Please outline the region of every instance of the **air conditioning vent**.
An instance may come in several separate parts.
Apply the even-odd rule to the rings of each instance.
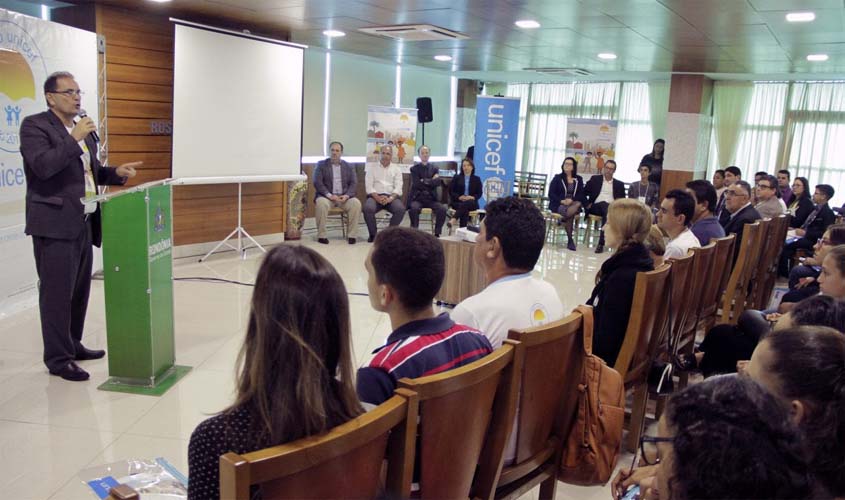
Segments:
[[[470,38],[464,34],[429,24],[419,24],[417,25],[405,25],[385,26],[362,28],[358,30],[367,34],[385,37],[406,42],[425,41],[460,40]]]
[[[562,76],[570,76],[583,77],[594,76],[594,74],[587,70],[580,68],[565,68],[543,67],[537,68],[524,68],[524,70],[537,72],[543,74]]]

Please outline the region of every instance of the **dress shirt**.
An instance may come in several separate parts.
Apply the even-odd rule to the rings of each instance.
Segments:
[[[340,163],[336,164],[332,164],[333,182],[332,190],[332,194],[336,195],[340,195],[344,194],[344,191],[342,183],[342,175],[341,164]]]
[[[385,167],[380,163],[367,169],[365,176],[365,187],[368,195],[373,193],[384,194],[394,194],[398,198],[402,196],[403,179],[401,171],[396,165],[392,164]]]
[[[601,190],[599,195],[596,200],[596,203],[605,202],[609,204],[614,201],[613,192],[613,181],[612,179],[609,181],[604,178],[602,180],[603,182]]]

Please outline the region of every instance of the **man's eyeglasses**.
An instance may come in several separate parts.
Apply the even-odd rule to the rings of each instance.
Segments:
[[[759,183],[755,186],[759,189],[774,189],[773,187],[767,184],[761,184]]]
[[[748,196],[744,191],[740,192],[741,191],[735,191],[729,190],[725,192],[725,196],[731,197],[744,196]]]
[[[80,97],[84,95],[84,93],[82,90],[66,89],[68,90],[58,91],[50,91],[47,93],[61,94],[67,96],[67,97],[80,96]]]

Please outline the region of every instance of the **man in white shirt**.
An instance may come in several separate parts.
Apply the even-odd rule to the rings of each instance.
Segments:
[[[368,197],[364,204],[363,213],[369,234],[368,242],[373,243],[377,230],[375,214],[383,209],[389,211],[392,215],[389,225],[396,226],[400,224],[405,214],[405,207],[401,200],[403,184],[402,174],[399,168],[391,163],[393,151],[392,145],[383,145],[380,150],[380,164],[367,169],[365,175],[365,186]]]
[[[701,246],[699,241],[690,229],[695,210],[695,199],[689,194],[683,190],[675,189],[669,191],[662,202],[658,214],[658,226],[668,234],[669,238],[663,258],[680,258],[686,256],[690,249]]]
[[[602,174],[593,176],[587,181],[584,191],[586,198],[585,212],[590,215],[597,215],[602,217],[602,227],[596,249],[596,253],[602,253],[604,250],[604,232],[603,228],[606,222],[608,207],[613,200],[626,197],[626,192],[623,183],[613,177],[617,167],[615,160],[608,160],[605,164],[602,170]]]
[[[486,216],[481,223],[474,250],[474,262],[485,270],[488,285],[484,290],[458,304],[451,314],[452,320],[483,332],[489,339],[493,349],[499,348],[507,337],[509,329],[537,326],[561,319],[564,315],[563,306],[555,289],[551,284],[541,279],[532,277],[531,273],[541,253],[545,239],[545,222],[538,208],[530,200],[511,197],[504,197],[488,203],[485,208]],[[516,428],[511,435],[506,452],[506,462],[512,462],[516,454]]]

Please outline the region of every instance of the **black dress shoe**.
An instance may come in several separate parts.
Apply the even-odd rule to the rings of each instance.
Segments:
[[[51,374],[61,377],[63,379],[71,381],[84,381],[89,379],[89,374],[81,368],[73,361],[69,361],[68,363],[58,370],[50,370]]]
[[[322,244],[329,244],[329,240],[326,238],[318,238],[318,242]]]
[[[375,236],[371,236],[373,235],[369,236],[367,242],[369,243],[373,243],[375,238]]]
[[[595,251],[595,253],[599,254],[604,252],[604,246],[603,244],[599,244],[596,248]]]
[[[81,361],[82,360],[91,360],[100,359],[104,357],[106,353],[104,350],[96,350],[88,349],[83,346],[79,346],[76,350],[75,360]]]
[[[348,238],[348,243],[351,245],[356,244],[356,238]]]

